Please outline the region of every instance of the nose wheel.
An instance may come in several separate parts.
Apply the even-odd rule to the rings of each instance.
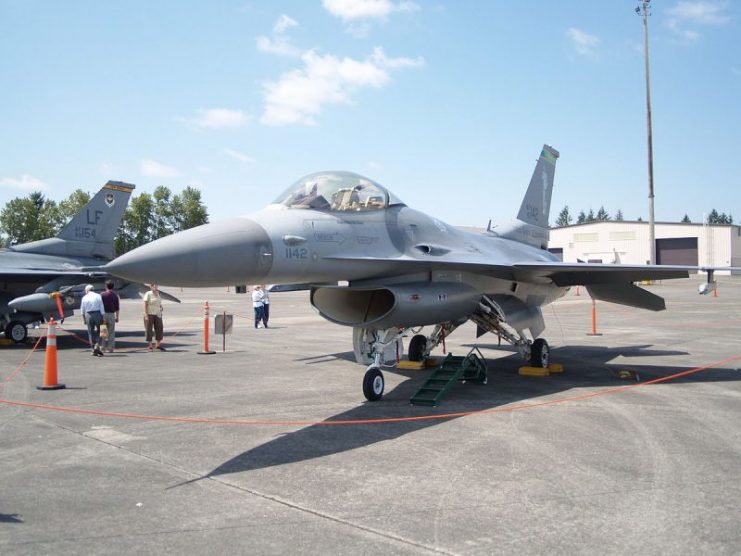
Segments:
[[[378,401],[382,397],[385,385],[385,380],[382,372],[376,367],[370,367],[366,372],[363,381],[363,392],[367,400],[372,401]]]

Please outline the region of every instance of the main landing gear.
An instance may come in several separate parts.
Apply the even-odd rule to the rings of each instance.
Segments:
[[[367,366],[363,381],[363,393],[368,401],[378,401],[383,397],[385,381],[381,368],[385,366],[395,366],[397,358],[404,352],[403,339],[408,331],[419,332],[415,329],[393,328],[382,330],[366,328],[353,328],[353,347],[357,362]],[[525,337],[523,333],[511,327],[498,315],[488,314],[482,315],[478,314],[471,318],[479,325],[515,346],[523,359],[533,367],[548,368],[550,364],[550,347],[545,339],[539,338],[532,341]],[[437,324],[429,337],[415,332],[409,343],[407,355],[410,361],[422,361],[459,326],[467,321],[465,320]]]
[[[26,341],[28,333],[27,328],[25,324],[19,321],[10,321],[5,327],[4,332],[6,339],[10,339],[17,343],[22,343]]]

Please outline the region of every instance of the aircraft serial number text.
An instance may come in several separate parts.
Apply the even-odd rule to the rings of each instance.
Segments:
[[[96,228],[83,227],[79,226],[75,228],[75,237],[78,239],[94,239],[96,236]]]
[[[285,248],[285,257],[289,259],[308,259],[308,249],[304,248]]]

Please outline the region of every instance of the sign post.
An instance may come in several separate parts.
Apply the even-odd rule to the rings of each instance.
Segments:
[[[225,341],[226,335],[232,333],[233,323],[233,315],[225,312],[221,314],[217,314],[214,319],[215,329],[215,334],[222,334],[222,351],[225,352]]]

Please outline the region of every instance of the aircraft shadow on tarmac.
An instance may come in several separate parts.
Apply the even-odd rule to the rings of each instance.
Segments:
[[[341,425],[326,424],[332,421],[359,420],[431,415],[487,410],[519,402],[537,402],[540,398],[557,394],[577,388],[612,388],[636,383],[615,378],[617,369],[628,369],[637,372],[642,382],[669,376],[695,367],[614,364],[609,362],[619,356],[634,357],[683,356],[688,352],[669,350],[653,350],[649,344],[614,348],[574,345],[552,350],[552,360],[564,364],[565,373],[542,378],[520,376],[517,371],[523,363],[519,355],[515,354],[488,361],[488,381],[487,385],[471,384],[456,384],[436,408],[410,406],[408,400],[415,393],[429,373],[417,371],[384,370],[410,378],[383,395],[383,401],[363,404],[331,417],[321,424],[315,424],[281,436],[242,453],[216,467],[203,478],[248,471],[319,458],[367,446],[425,429],[456,417],[411,421]],[[665,382],[665,384],[735,381],[741,380],[741,374],[735,368],[713,368]],[[352,359],[352,352],[324,356]]]
[[[81,349],[89,349],[87,330],[81,329],[65,328],[57,337],[57,351]],[[135,349],[139,348],[145,350],[147,345],[144,331],[116,330],[116,349]],[[194,332],[179,332],[175,335],[165,333],[163,343],[169,351],[189,351],[185,349],[177,349],[192,345],[192,341],[186,342],[177,342],[178,337],[187,337],[197,334]],[[35,344],[36,338],[29,338],[25,344],[14,344],[9,347],[31,348]],[[46,341],[42,340],[37,349],[43,350]]]

